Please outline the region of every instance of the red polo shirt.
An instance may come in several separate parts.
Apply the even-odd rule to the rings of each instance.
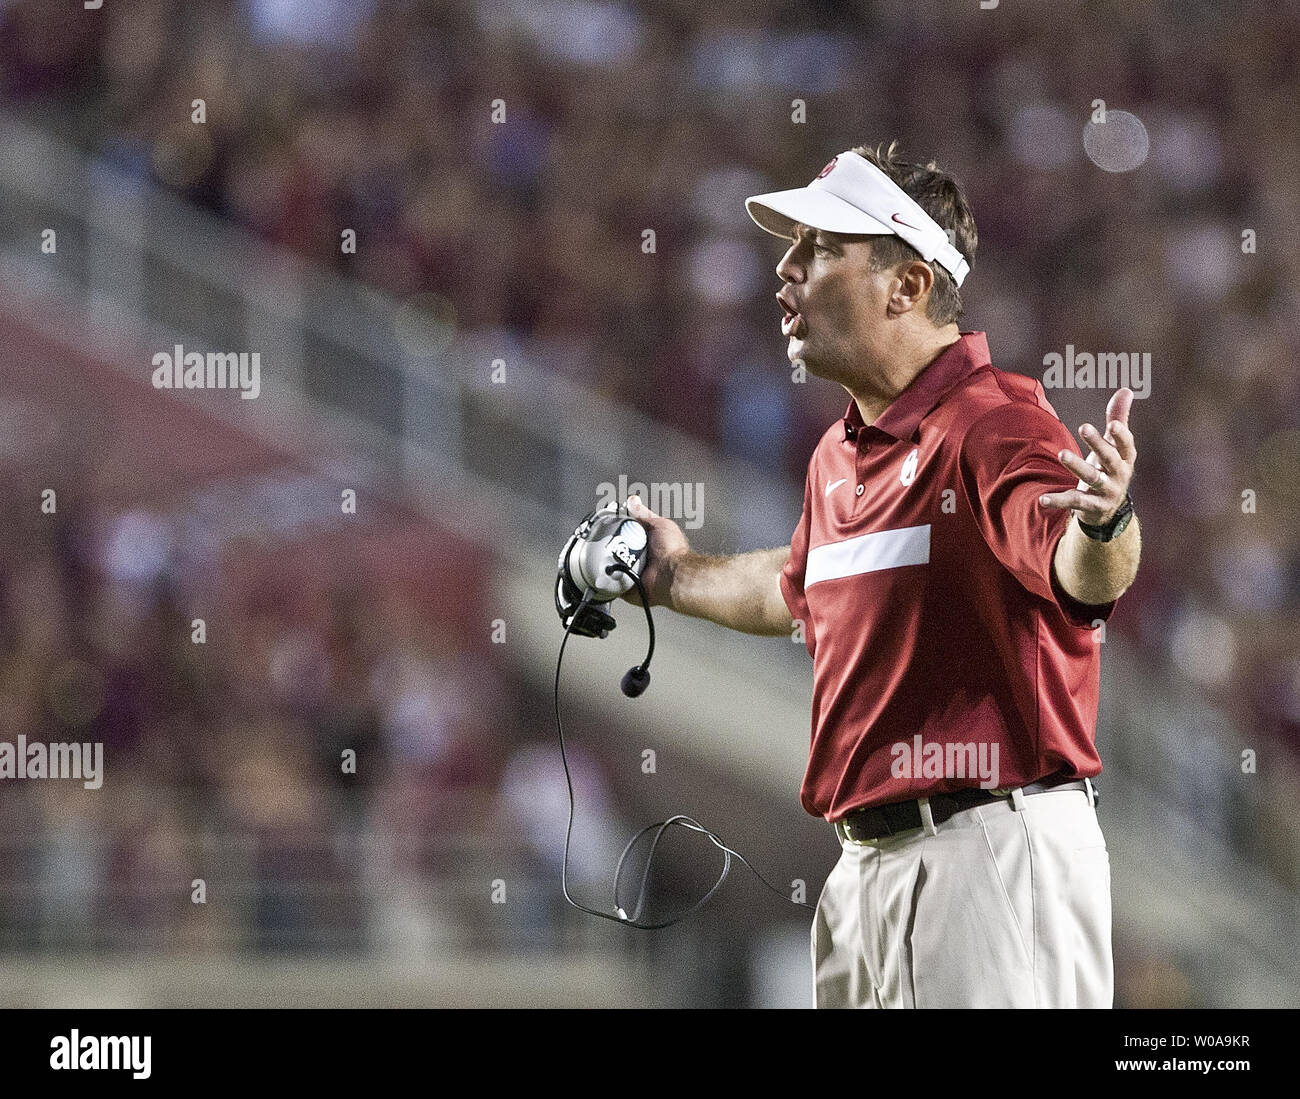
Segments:
[[[1090,778],[1102,770],[1094,744],[1099,688],[1099,646],[1093,623],[1108,620],[1115,603],[1086,607],[1066,595],[1052,579],[1051,559],[1073,513],[1040,506],[1040,494],[1077,487],[1077,479],[1055,458],[1060,449],[1080,450],[1035,379],[993,368],[984,333],[966,333],[920,373],[871,426],[865,426],[855,403],[824,433],[809,462],[802,516],[779,582],[791,615],[802,622],[815,669],[810,757],[801,796],[806,811],[833,821],[853,810],[965,787],[1020,786],[1058,772]]]

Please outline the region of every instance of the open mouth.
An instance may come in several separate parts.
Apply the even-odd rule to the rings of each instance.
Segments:
[[[782,307],[784,314],[781,325],[782,335],[789,337],[801,338],[807,332],[807,324],[801,313],[791,308],[784,300],[778,299]]]

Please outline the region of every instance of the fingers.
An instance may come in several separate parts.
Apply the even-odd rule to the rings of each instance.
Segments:
[[[1041,506],[1056,509],[1073,509],[1080,506],[1080,502],[1087,499],[1086,494],[1079,490],[1068,490],[1062,492],[1040,495],[1039,502]]]
[[[1091,461],[1086,461],[1071,451],[1064,450],[1058,453],[1058,460],[1069,470],[1077,476],[1084,485],[1097,488],[1105,483],[1101,476],[1102,470],[1098,465]]]
[[[1134,395],[1131,389],[1124,387],[1115,392],[1108,403],[1106,417],[1108,421],[1117,421],[1126,425],[1128,420]]]
[[[1039,504],[1045,508],[1078,511],[1080,518],[1092,525],[1102,525],[1103,520],[1116,510],[1116,505],[1102,497],[1075,489],[1056,493],[1046,494],[1039,497]]]
[[[1113,420],[1108,425],[1107,435],[1113,441],[1118,452],[1123,461],[1131,466],[1135,463],[1137,450],[1134,437],[1126,422]]]
[[[1101,468],[1111,475],[1117,475],[1121,473],[1123,465],[1123,460],[1117,449],[1091,424],[1083,424],[1078,432],[1090,446],[1096,455]]]
[[[627,506],[630,513],[636,518],[640,520],[655,520],[661,517],[643,504],[639,496],[634,494],[627,498]]]
[[[1128,421],[1134,398],[1133,390],[1122,388],[1113,395],[1108,403],[1106,439],[1115,445],[1122,459],[1131,465],[1136,458],[1136,447],[1134,437],[1128,425]]]
[[[1121,388],[1108,401],[1105,436],[1091,424],[1083,423],[1078,433],[1092,449],[1086,461],[1071,450],[1060,450],[1057,458],[1080,482],[1076,489],[1040,495],[1039,504],[1046,508],[1076,511],[1083,522],[1099,525],[1116,512],[1128,488],[1136,455],[1135,440],[1127,422],[1134,394],[1129,388]]]

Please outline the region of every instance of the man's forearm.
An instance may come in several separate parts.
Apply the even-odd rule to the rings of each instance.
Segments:
[[[1108,603],[1123,594],[1133,583],[1139,566],[1141,543],[1139,522],[1136,514],[1119,537],[1110,542],[1099,542],[1087,537],[1075,518],[1071,518],[1065,533],[1058,542],[1053,561],[1053,565],[1058,582],[1066,593],[1081,603],[1093,605]]]
[[[709,620],[737,631],[766,636],[788,635],[792,627],[792,620],[779,588],[779,573],[789,556],[789,546],[777,549],[761,550],[731,556],[713,556],[689,552],[674,563],[668,605],[680,613]]]

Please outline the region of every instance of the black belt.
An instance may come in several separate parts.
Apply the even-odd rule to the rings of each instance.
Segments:
[[[880,838],[923,827],[919,801],[913,800],[856,810],[835,823],[837,831],[845,839],[855,843],[866,843]],[[931,796],[928,801],[935,826],[945,822],[958,812],[1005,798],[1010,791],[996,792],[973,787]],[[1032,795],[1055,790],[1075,790],[1088,791],[1088,783],[1060,776],[1054,776],[1020,787],[1024,795]],[[1099,800],[1095,782],[1091,780],[1094,808]]]

